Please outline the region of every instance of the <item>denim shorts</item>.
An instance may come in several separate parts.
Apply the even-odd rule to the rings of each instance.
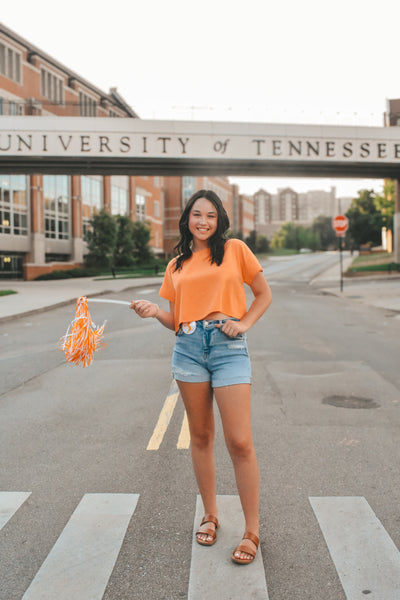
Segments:
[[[221,320],[203,320],[195,322],[195,330],[192,323],[189,328],[184,324],[178,331],[172,358],[172,369],[174,378],[178,381],[189,382],[210,382],[213,388],[244,383],[251,383],[251,366],[247,347],[246,334],[240,334],[233,338],[226,335],[216,325],[222,325],[227,319]]]

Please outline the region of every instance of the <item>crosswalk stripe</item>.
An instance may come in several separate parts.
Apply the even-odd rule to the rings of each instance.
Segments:
[[[177,444],[177,449],[188,449],[190,446],[190,435],[187,415],[186,411],[185,411],[181,429]]]
[[[31,494],[31,492],[12,492],[4,491],[0,493],[0,531],[10,519]]]
[[[400,596],[400,553],[364,497],[310,497],[309,499],[320,526],[346,595],[347,600],[357,600],[368,595],[370,599],[398,600]]]
[[[147,450],[158,450],[161,444],[171,419],[179,394],[176,382],[173,380],[169,392],[165,401],[152,435],[147,447]]]
[[[198,544],[193,536],[191,565],[188,596],[188,600],[213,600],[217,598],[233,599],[251,598],[255,600],[268,600],[268,594],[260,547],[253,563],[244,567],[233,563],[230,558],[231,553],[238,544],[244,531],[244,522],[239,496],[219,495],[217,499],[219,510],[219,520],[221,525],[217,533],[217,542],[211,547],[205,547]],[[203,506],[200,496],[197,496],[196,511],[194,522],[194,533],[197,529],[203,516]]]
[[[113,569],[130,520],[135,510],[139,494],[85,494],[23,597],[23,600],[101,600],[109,578]]]

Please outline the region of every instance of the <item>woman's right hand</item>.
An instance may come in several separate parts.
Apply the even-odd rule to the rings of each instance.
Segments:
[[[130,308],[134,310],[139,317],[144,318],[150,318],[148,317],[157,318],[160,309],[158,305],[149,301],[145,300],[138,300],[136,301],[132,300],[130,306]]]

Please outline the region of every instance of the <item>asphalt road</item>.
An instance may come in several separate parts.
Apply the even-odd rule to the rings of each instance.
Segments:
[[[70,595],[70,600],[101,598],[107,600],[196,598],[192,579],[204,576],[217,591],[223,565],[226,591],[206,592],[204,598],[234,599],[244,597],[237,585],[230,585],[242,568],[231,565],[217,545],[206,573],[191,545],[197,493],[184,431],[184,410],[171,385],[170,360],[174,336],[153,320],[141,320],[123,305],[95,304],[90,312],[97,325],[107,319],[104,348],[97,353],[94,364],[85,369],[66,364],[57,344],[74,315],[73,305],[5,323],[0,327],[1,394],[0,399],[0,527],[0,600],[57,600],[63,596],[48,589],[65,589],[72,576],[79,590],[80,571],[90,572],[83,542],[73,536],[93,524],[87,539],[104,531],[102,522],[93,521],[95,511],[114,515],[105,534],[96,545],[99,562],[106,564],[116,519],[122,528],[115,546],[115,560],[101,577],[94,572],[88,579],[85,595]],[[338,257],[305,255],[294,260],[269,262],[264,270],[273,290],[273,305],[248,335],[253,368],[253,430],[261,471],[261,561],[246,577],[265,577],[268,592],[250,591],[246,597],[276,600],[340,600],[366,597],[381,600],[400,598],[399,555],[400,540],[398,431],[400,422],[400,323],[390,311],[353,303],[343,298],[325,295],[309,281]],[[237,496],[233,473],[217,417],[216,449],[218,494],[229,500]],[[72,556],[69,566],[53,567],[49,556]],[[112,509],[93,508],[91,494],[107,494],[101,498]],[[156,287],[136,290],[136,297],[157,298]],[[130,503],[130,508],[114,508],[115,495]],[[85,496],[89,504],[82,508],[84,516],[72,515]],[[22,501],[1,493],[27,492]],[[129,291],[109,297],[129,301]],[[387,582],[385,590],[375,571],[383,572]],[[146,449],[158,433],[155,449]],[[3,507],[15,501],[17,507],[8,511]],[[356,524],[352,510],[363,522]]]

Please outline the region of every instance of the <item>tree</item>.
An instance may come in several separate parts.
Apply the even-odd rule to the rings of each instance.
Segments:
[[[346,214],[349,221],[349,227],[348,232],[349,236],[354,242],[356,246],[366,244],[379,245],[381,241],[382,215],[375,203],[375,194],[373,190],[368,190],[364,189],[359,191],[359,196],[353,200]]]
[[[244,241],[252,251],[254,253],[264,253],[269,252],[269,241],[265,236],[261,235],[257,235],[256,231],[254,229]]]
[[[135,250],[135,259],[139,262],[144,262],[152,258],[153,254],[151,249],[149,245],[150,235],[150,229],[149,225],[140,221],[137,221],[132,223],[133,238]]]
[[[380,212],[382,216],[382,226],[393,231],[394,210],[395,206],[395,182],[392,180],[386,180],[383,189],[382,193],[375,196],[375,203],[376,207]]]
[[[299,250],[302,248],[308,248],[312,250],[316,250],[319,242],[319,236],[310,228],[306,228],[292,222],[288,222],[283,224],[280,228],[274,235],[271,244],[272,247],[277,249],[282,248]]]
[[[117,234],[117,228],[115,219],[103,208],[99,213],[94,214],[90,220],[90,228],[87,234],[87,243],[89,251],[85,259],[87,266],[104,267],[110,267],[112,263]]]
[[[313,222],[311,227],[313,232],[318,236],[317,249],[322,250],[327,250],[331,247],[336,247],[337,243],[336,235],[332,225],[332,221],[331,217],[320,215]]]
[[[250,233],[244,240],[247,245],[254,254],[256,251],[256,231],[254,230],[250,232]]]
[[[243,233],[241,230],[235,231],[230,230],[227,235],[227,237],[231,239],[231,238],[238,239],[243,241]]]
[[[117,226],[117,231],[116,242],[114,250],[114,266],[119,267],[126,266],[130,266],[134,264],[135,260],[134,256],[135,250],[134,231],[133,224],[129,217],[124,215],[117,215],[115,218]]]
[[[258,252],[262,253],[266,253],[270,251],[270,246],[268,238],[266,238],[266,236],[261,235],[257,235],[256,245],[257,251]]]

